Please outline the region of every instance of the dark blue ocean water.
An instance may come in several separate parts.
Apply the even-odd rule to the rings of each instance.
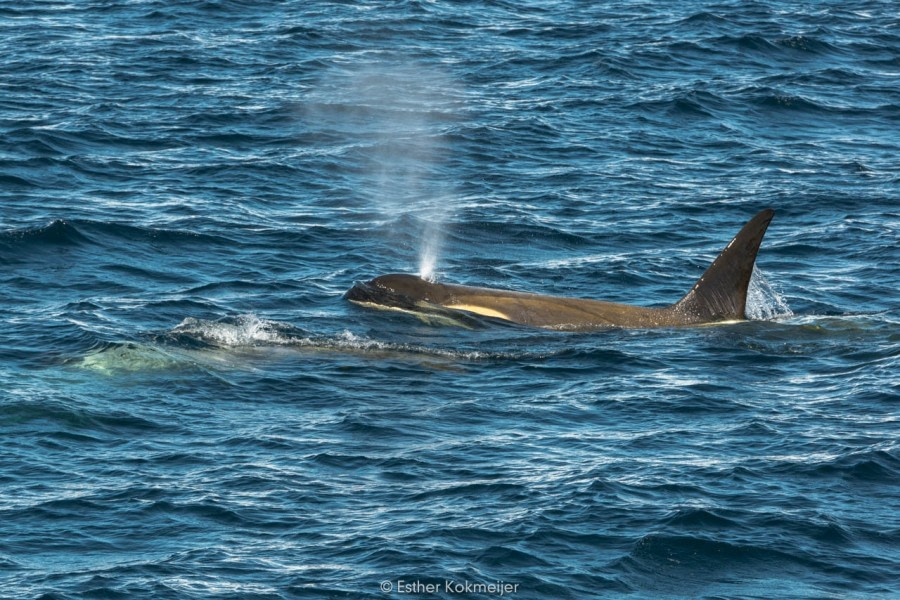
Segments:
[[[504,583],[504,598],[884,598],[900,596],[900,13],[892,2],[609,2],[327,2],[24,0],[0,4],[0,596],[11,598],[500,598],[497,589],[466,593],[464,585]],[[677,301],[745,221],[765,206],[778,211],[759,256],[747,323],[702,328],[565,333],[487,322],[471,329],[352,306],[340,297],[354,282],[385,273],[430,270],[443,281],[654,305]]]

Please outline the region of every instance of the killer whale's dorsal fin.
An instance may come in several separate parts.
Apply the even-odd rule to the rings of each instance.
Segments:
[[[740,231],[712,263],[692,288],[672,309],[692,321],[699,323],[744,319],[748,288],[757,253],[768,226],[774,215],[774,210],[767,209],[760,212],[744,225]]]

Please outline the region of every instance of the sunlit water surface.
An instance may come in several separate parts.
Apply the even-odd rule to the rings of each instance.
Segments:
[[[513,598],[677,597],[832,598],[900,596],[900,294],[900,41],[897,8],[884,2],[417,2],[61,2],[25,0],[0,4],[0,593],[10,598],[312,598],[461,597],[444,583],[509,583]],[[650,305],[676,301],[748,218],[766,206],[778,211],[759,255],[746,322],[715,327],[570,333],[535,330],[480,318],[457,324],[352,306],[340,297],[355,281],[390,272],[421,272],[438,280]],[[440,586],[438,593],[403,593],[400,581]]]

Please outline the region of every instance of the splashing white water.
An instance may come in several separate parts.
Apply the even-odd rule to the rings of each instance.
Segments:
[[[780,319],[792,317],[793,313],[782,294],[774,288],[759,269],[754,264],[754,268],[747,294],[746,315],[751,320],[767,320]]]
[[[185,319],[174,328],[172,332],[186,334],[223,346],[233,347],[240,346],[250,346],[258,344],[289,344],[292,340],[281,331],[287,324],[261,319],[252,314],[239,316],[235,322],[222,322],[201,320],[190,317]]]

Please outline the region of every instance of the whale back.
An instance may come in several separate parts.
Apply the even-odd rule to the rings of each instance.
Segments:
[[[538,327],[583,330],[622,327],[640,328],[696,325],[745,319],[747,292],[757,253],[766,230],[774,215],[774,210],[768,209],[759,213],[748,222],[718,256],[686,295],[679,301],[669,306],[656,308],[578,298],[552,296],[517,291],[432,282],[409,274],[390,274],[377,277],[368,282],[358,282],[344,295],[347,300],[360,304],[420,313],[453,310]]]

